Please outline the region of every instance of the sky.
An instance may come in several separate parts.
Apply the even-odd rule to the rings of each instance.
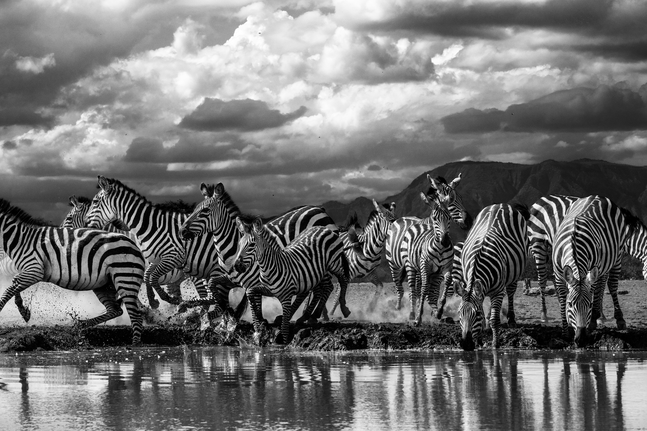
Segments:
[[[155,202],[181,199],[191,203],[201,200],[199,184],[222,182],[243,212],[273,215],[298,205],[351,200],[361,195],[379,200],[399,192],[421,173],[449,162],[463,160],[537,163],[547,159],[570,160],[586,157],[634,165],[647,165],[647,2],[576,0],[534,1],[476,0],[274,0],[261,3],[243,0],[103,0],[0,0],[0,196],[31,214],[57,224],[62,221],[71,195],[91,197],[96,192],[97,174],[115,178]]]

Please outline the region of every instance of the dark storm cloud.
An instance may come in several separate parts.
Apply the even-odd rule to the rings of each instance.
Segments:
[[[179,126],[184,128],[203,131],[221,131],[228,130],[253,131],[278,127],[303,115],[307,110],[303,106],[294,112],[287,114],[281,114],[278,110],[270,109],[265,102],[248,99],[225,102],[219,99],[205,98],[202,104],[197,107],[193,112],[182,119]]]
[[[212,138],[205,138],[199,133],[196,137],[183,137],[173,146],[165,147],[160,139],[155,138],[139,137],[134,139],[127,150],[123,160],[127,162],[158,163],[200,163],[236,159],[240,157],[240,149],[247,145],[237,137],[229,135],[221,136],[216,140]]]
[[[13,141],[4,141],[2,145],[2,148],[6,150],[10,150],[15,149],[17,148],[17,144]]]
[[[368,24],[361,24],[357,27],[375,30],[403,30],[451,36],[459,36],[503,37],[505,29],[518,27],[533,28],[548,28],[569,31],[589,31],[630,32],[638,34],[644,22],[639,19],[647,10],[644,6],[636,5],[630,14],[624,15],[614,10],[615,1],[609,0],[596,1],[586,0],[565,1],[561,0],[554,0],[538,4],[507,2],[471,3],[467,5],[460,1],[439,3],[431,2],[403,10],[382,21]]]
[[[495,109],[481,110],[471,108],[442,118],[441,121],[447,133],[481,133],[497,131],[522,132],[589,132],[643,130],[647,128],[647,106],[641,94],[621,86],[601,86],[595,89],[581,88],[559,91],[529,102],[510,106],[504,111]]]

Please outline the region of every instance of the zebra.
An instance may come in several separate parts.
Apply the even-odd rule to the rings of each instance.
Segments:
[[[647,280],[647,229],[643,223],[639,223],[624,245],[623,250],[630,255],[640,260],[643,265],[642,271],[644,280]]]
[[[572,204],[580,198],[574,196],[560,195],[550,195],[541,198],[533,204],[530,210],[530,218],[528,224],[528,233],[531,253],[535,261],[542,303],[541,307],[541,321],[547,321],[546,294],[547,272],[547,264],[549,260],[556,231]],[[642,260],[645,269],[647,267],[647,249],[644,243],[640,244],[640,235],[626,248],[631,255]],[[609,285],[609,290],[615,310],[619,310],[619,302],[616,289]],[[625,330],[626,324],[621,313],[615,315],[617,327]],[[604,318],[601,302],[599,302],[599,310],[600,319]],[[638,235],[640,230],[635,231]]]
[[[395,219],[395,214],[396,204],[394,203],[380,205],[373,199],[372,201],[374,209],[369,215],[366,225],[358,235],[357,239],[361,250],[350,250],[354,245],[348,230],[340,234],[342,240],[344,244],[344,250],[349,266],[351,279],[360,278],[368,278],[380,264],[382,253],[388,230],[391,224]],[[340,291],[336,299],[332,309],[331,314],[335,311],[341,296],[345,297],[345,293]],[[376,280],[372,282],[379,287]],[[355,220],[351,218],[351,226]],[[348,312],[345,317],[350,313]]]
[[[433,226],[420,223],[413,224],[406,232],[400,248],[401,257],[407,277],[410,290],[409,294],[411,306],[410,318],[417,327],[421,324],[425,298],[428,298],[430,306],[437,306],[438,293],[445,274],[451,274],[451,270],[453,254],[453,246],[449,233],[451,216],[444,202],[437,202],[428,199],[425,194],[421,193],[421,199],[432,209]],[[417,300],[420,302],[416,311]]]
[[[461,347],[465,350],[473,350],[481,332],[484,317],[483,302],[486,296],[491,298],[490,324],[492,331],[492,347],[498,349],[501,305],[504,295],[508,294],[508,322],[511,327],[516,325],[513,302],[513,298],[517,285],[517,281],[522,275],[528,254],[527,220],[529,216],[527,208],[521,205],[493,204],[482,209],[475,221],[464,242],[461,257],[461,265],[463,273],[463,281],[458,284],[458,291],[462,298],[458,312],[462,332],[461,339]]]
[[[87,227],[100,228],[115,220],[121,220],[137,238],[148,264],[145,275],[149,303],[153,309],[160,305],[154,296],[153,289],[157,292],[161,299],[173,304],[180,304],[179,288],[176,297],[169,296],[160,286],[160,279],[179,286],[179,282],[185,277],[184,273],[195,278],[208,280],[208,290],[215,294],[217,314],[227,311],[229,291],[235,286],[226,276],[218,264],[217,252],[209,235],[185,242],[180,235],[179,224],[187,218],[186,214],[156,205],[118,180],[98,175],[99,191],[93,199],[86,217]],[[246,303],[245,297],[234,314],[239,318]],[[172,277],[165,280],[161,277],[179,267],[183,271],[176,271]]]
[[[226,190],[223,184],[209,185],[201,183],[200,190],[205,199],[196,206],[193,213],[187,217],[180,229],[182,237],[186,239],[211,234],[217,251],[218,263],[224,268],[232,268],[235,260],[241,235],[236,223],[236,218],[241,215],[241,211]],[[284,246],[291,242],[296,236],[310,227],[323,226],[337,233],[339,229],[323,208],[315,206],[299,206],[269,221],[265,225],[276,236],[278,241]],[[245,269],[240,271],[235,268],[227,273],[233,282],[245,288],[251,306],[252,318],[253,322],[262,321],[261,295],[252,289],[259,285],[260,272],[257,263],[252,259]],[[340,304],[345,305],[345,298],[340,297]]]
[[[461,259],[464,242],[461,241],[453,245],[453,253],[451,273],[445,275],[445,281],[444,283],[445,287],[439,301],[436,317],[439,321],[442,317],[447,298],[449,295],[454,293],[458,287],[459,283],[463,282],[463,273]]]
[[[310,291],[314,290],[313,300],[300,319],[305,320],[311,315],[314,304],[321,308],[325,302],[324,298],[332,291],[332,284],[329,280],[331,274],[336,276],[343,289],[349,278],[349,267],[344,252],[344,244],[340,237],[339,233],[322,226],[315,226],[307,229],[297,236],[285,247],[274,233],[262,221],[260,217],[247,218],[239,216],[236,220],[239,230],[243,235],[238,244],[237,256],[243,255],[249,247],[260,274],[260,287],[251,287],[263,294],[276,297],[282,305],[282,321],[281,326],[282,342],[288,343],[290,319]],[[260,331],[260,323],[256,320],[254,324],[256,333]],[[292,302],[293,295],[297,298]]]
[[[563,335],[568,338],[569,327],[574,328],[574,342],[581,347],[587,343],[588,331],[596,329],[605,283],[611,292],[616,292],[621,268],[622,249],[624,244],[641,222],[627,210],[617,206],[609,199],[596,194],[574,201],[555,233],[552,259],[556,289],[560,305]],[[614,302],[614,316],[618,322],[624,322],[621,308]]]
[[[3,249],[12,260],[18,272],[0,299],[0,311],[12,297],[38,282],[49,282],[66,289],[79,291],[92,290],[107,311],[103,314],[91,319],[78,322],[78,327],[85,328],[102,323],[122,315],[121,303],[125,304],[133,330],[133,344],[140,344],[143,326],[137,296],[144,277],[145,261],[142,253],[136,243],[126,236],[122,234],[90,229],[70,229],[44,225],[19,208],[11,205],[8,201],[0,198],[0,239]]]
[[[391,273],[397,297],[396,309],[400,310],[404,291],[402,285],[403,278],[402,273],[404,269],[404,262],[402,262],[400,254],[400,248],[406,232],[413,224],[423,223],[429,225],[434,224],[430,215],[426,218],[422,219],[415,217],[403,217],[393,222],[390,226],[385,245],[385,254]],[[446,203],[453,220],[463,229],[469,229],[472,224],[472,218],[463,205],[462,198],[455,189],[461,180],[461,174],[448,184],[444,178],[440,177],[434,178],[427,174],[427,178],[430,184],[430,186],[426,194],[430,199],[443,199]]]

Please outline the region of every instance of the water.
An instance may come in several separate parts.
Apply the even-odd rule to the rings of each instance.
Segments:
[[[343,429],[355,430],[426,429],[639,429],[647,426],[647,377],[646,352],[625,353],[569,352],[433,352],[296,354],[281,350],[214,348],[158,348],[118,349],[99,352],[67,352],[0,355],[0,430],[169,430],[192,429]]]

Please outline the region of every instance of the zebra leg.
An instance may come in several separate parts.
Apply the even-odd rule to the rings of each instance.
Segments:
[[[23,304],[23,299],[20,293],[18,293],[14,296],[14,300],[17,307],[21,316],[26,323],[28,323],[30,319],[31,315],[31,313],[30,309]]]
[[[141,344],[141,335],[143,330],[143,326],[142,321],[143,320],[141,310],[139,306],[139,302],[136,296],[129,295],[122,298],[122,301],[125,306],[130,319],[133,330],[133,345],[137,345]]]
[[[403,269],[396,270],[394,267],[390,266],[391,273],[394,284],[395,293],[397,297],[396,310],[400,310],[402,306],[402,299],[404,295],[404,290],[402,284],[405,277],[405,274]]]
[[[492,347],[497,350],[499,346],[499,335],[501,323],[500,319],[501,307],[503,299],[504,293],[502,290],[498,295],[492,298],[491,299],[490,322],[490,326],[492,330]]]
[[[291,314],[291,295],[283,295],[279,300],[281,303],[283,312],[282,316],[281,329],[280,333],[281,337],[280,341],[277,336],[277,343],[287,345],[289,341],[290,324]]]
[[[93,292],[105,308],[106,312],[96,317],[85,320],[79,320],[76,325],[81,329],[92,327],[122,315],[123,311],[120,303],[117,299],[117,291],[111,286],[104,286],[93,290]]]
[[[421,281],[421,294],[418,306],[417,313],[414,319],[414,326],[420,326],[422,319],[423,312],[424,308],[425,299],[429,294],[429,287],[428,283],[429,283],[427,271],[429,271],[423,265],[422,269],[422,273],[420,277]]]
[[[508,302],[508,314],[507,312],[508,326],[510,328],[516,328],[517,326],[516,319],[516,315],[514,309],[514,296],[516,292],[517,288],[517,282],[515,281],[506,287],[506,291]]]
[[[159,306],[159,301],[155,297],[155,293],[153,288],[149,281],[152,271],[156,265],[151,263],[147,267],[144,276],[144,280],[146,287],[146,292],[149,304],[152,309],[157,309]]]
[[[440,296],[440,302],[436,313],[436,317],[439,321],[441,319],[444,312],[444,308],[448,295],[453,294],[453,287],[451,271],[443,277],[443,282],[444,287]]]
[[[321,297],[313,314],[314,318],[319,318],[326,310],[326,303],[332,292],[335,288],[329,275],[327,275],[319,284],[317,288],[321,291],[320,296]],[[340,285],[345,282],[348,283],[342,278],[338,278]],[[343,316],[347,318],[347,314]],[[350,314],[350,311],[347,313]],[[342,289],[342,287],[339,288]]]
[[[419,299],[420,293],[420,284],[418,284],[418,276],[417,272],[412,268],[407,268],[407,277],[409,288],[410,310],[409,321],[415,321],[415,313],[417,306],[417,299]]]
[[[31,271],[29,272],[24,272],[15,276],[12,281],[12,284],[5,290],[0,298],[0,311],[2,310],[9,300],[13,297],[18,297],[20,293],[39,281],[42,280],[43,274],[39,271]]]
[[[313,290],[311,299],[306,307],[303,311],[302,315],[298,320],[297,318],[297,323],[301,324],[310,318],[313,310],[316,306],[321,296],[315,294],[316,290]],[[289,322],[303,302],[309,296],[311,292],[304,292],[297,294],[291,303],[289,309],[289,313],[288,322]],[[285,318],[285,314],[283,318]]]
[[[570,339],[569,334],[569,328],[566,316],[566,300],[568,293],[568,289],[563,279],[556,275],[555,278],[555,283],[556,293],[558,300],[560,308],[560,312],[562,323],[562,335],[566,340]]]
[[[537,241],[531,245],[531,252],[534,258],[536,266],[541,299],[541,316],[540,318],[542,322],[547,322],[547,311],[545,295],[547,280],[547,270],[548,244],[544,241]]]
[[[163,301],[176,305],[180,305],[181,298],[174,297],[170,297],[164,289],[162,289],[159,283],[159,280],[161,276],[169,272],[174,268],[179,266],[180,262],[176,262],[173,260],[167,260],[157,263],[159,264],[153,264],[148,267],[145,273],[144,278],[147,288],[147,292],[149,296],[149,302],[150,300],[150,292],[148,288],[150,285]],[[155,300],[156,305],[151,304],[151,308],[157,308],[160,304]]]
[[[614,308],[614,317],[616,321],[617,328],[622,330],[626,329],[626,323],[624,319],[623,314],[619,302],[617,293],[618,289],[618,281],[620,276],[621,266],[621,261],[611,269],[609,273],[609,277],[607,282],[608,286],[608,289],[612,299]]]
[[[254,328],[256,334],[260,334],[262,329],[262,321],[260,320],[256,310],[261,308],[261,302],[262,294],[258,286],[253,286],[246,289],[246,295],[251,305],[252,321]]]
[[[330,315],[332,316],[336,310],[339,304],[340,294],[341,287],[337,288],[336,286],[333,291],[334,296],[335,300],[334,299],[332,310],[331,308]]]

